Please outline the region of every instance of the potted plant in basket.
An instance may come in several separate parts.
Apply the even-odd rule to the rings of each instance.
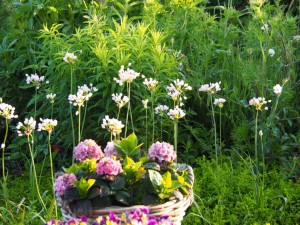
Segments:
[[[157,142],[152,144],[147,155],[142,153],[141,148],[142,144],[138,144],[138,137],[133,133],[125,138],[108,143],[103,152],[94,140],[86,140],[78,144],[74,150],[74,157],[76,161],[71,167],[64,169],[64,173],[57,173],[56,180],[54,186],[58,204],[60,205],[63,216],[66,220],[72,218],[80,218],[83,214],[89,218],[96,218],[100,215],[103,215],[109,211],[122,212],[136,206],[149,206],[151,215],[151,206],[158,206],[170,201],[178,202],[184,199],[188,200],[189,204],[183,204],[184,210],[191,204],[192,198],[192,194],[193,176],[191,168],[185,165],[174,163],[176,159],[176,152],[171,144],[164,142]]]

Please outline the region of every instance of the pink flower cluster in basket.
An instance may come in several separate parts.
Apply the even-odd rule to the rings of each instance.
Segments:
[[[121,217],[117,216],[114,212],[110,212],[108,216],[104,217],[102,216],[98,217],[95,221],[89,223],[87,218],[84,216],[81,217],[81,219],[71,219],[67,222],[63,222],[58,220],[53,219],[47,222],[45,225],[137,225],[135,224],[142,225],[172,225],[174,224],[170,217],[168,216],[154,217],[156,216],[148,216],[149,212],[150,211],[146,208],[138,208],[125,213],[123,213]]]
[[[68,189],[75,186],[71,182],[77,180],[76,176],[72,173],[70,174],[65,174],[60,176],[56,178],[54,186],[55,192],[60,195],[63,195],[67,189]]]
[[[97,166],[96,170],[97,174],[102,175],[113,175],[117,176],[118,174],[122,172],[122,166],[119,160],[114,160],[113,158],[107,157],[105,157],[101,159],[97,165]]]
[[[97,144],[94,140],[88,139],[84,141],[79,143],[74,149],[74,158],[79,161],[83,161],[87,159],[91,159],[96,158],[94,159],[99,159],[104,156],[103,151],[102,153],[101,147],[97,145]]]
[[[176,158],[176,152],[174,151],[174,147],[170,144],[166,142],[157,142],[153,144],[152,144],[150,148],[149,149],[148,158],[150,161],[154,161],[160,163],[168,162],[169,163],[173,163]]]

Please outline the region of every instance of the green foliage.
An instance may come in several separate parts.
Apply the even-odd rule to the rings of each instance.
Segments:
[[[81,197],[86,197],[89,190],[94,184],[96,180],[94,179],[90,179],[86,180],[85,178],[82,178],[78,181],[73,181],[73,183],[76,187]]]
[[[138,144],[138,140],[137,136],[133,133],[128,136],[124,138],[121,139],[123,140],[116,140],[114,141],[114,145],[116,149],[122,158],[125,158],[126,156],[126,160],[124,161],[131,160],[127,157],[133,157],[140,156],[140,149],[143,144]]]

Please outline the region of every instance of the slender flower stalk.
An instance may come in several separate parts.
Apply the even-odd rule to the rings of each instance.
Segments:
[[[24,124],[21,122],[18,123],[17,128],[17,132],[19,136],[21,136],[26,135],[31,158],[34,179],[37,193],[40,202],[45,210],[47,210],[47,209],[41,196],[40,191],[39,185],[38,183],[36,170],[34,156],[32,146],[34,142],[34,137],[33,139],[32,133],[35,129],[36,125],[36,121],[35,121],[32,116],[29,120],[27,117],[24,121]]]
[[[48,147],[50,159],[51,174],[52,186],[54,186],[54,177],[53,160],[52,155],[51,144],[50,140],[51,134],[55,126],[57,126],[57,120],[47,119],[40,119],[41,123],[38,124],[38,131],[42,131],[43,130],[48,132]],[[55,198],[55,193],[53,189],[53,198],[54,200],[55,214],[57,218],[58,213],[57,212],[57,204]]]
[[[136,72],[133,70],[129,68],[131,65],[132,64],[128,64],[128,68],[125,71],[123,64],[121,67],[119,71],[118,78],[114,78],[112,79],[121,86],[123,86],[124,83],[126,83],[127,92],[129,100],[128,102],[128,106],[127,110],[125,128],[125,138],[127,134],[127,129],[129,114],[130,114],[131,123],[132,127],[132,131],[134,132],[134,128],[132,116],[130,100],[131,94],[131,85],[130,85],[136,78],[140,76],[140,73]]]
[[[216,164],[218,167],[218,153],[217,138],[217,130],[215,117],[215,113],[214,109],[213,102],[212,94],[209,94],[211,103],[212,115],[213,119],[214,135],[215,139],[214,137],[215,141],[215,152]]]
[[[166,113],[169,109],[169,107],[165,105],[160,105],[155,108],[155,113],[159,115],[160,117],[160,138],[162,142],[162,131],[163,115],[164,117]]]
[[[63,58],[63,62],[64,61],[70,65],[70,93],[73,94],[73,65],[77,59],[77,56],[72,53],[67,52]],[[70,104],[69,109],[69,113],[71,121],[72,134],[72,138],[73,150],[75,147],[75,133],[73,117],[72,107]],[[72,155],[72,163],[74,163],[74,158]]]
[[[145,110],[145,114],[146,118],[145,116],[146,122],[146,138],[145,136],[146,141],[144,142],[146,142],[145,147],[147,151],[148,149],[148,99],[144,99],[146,100],[142,100],[143,105]]]
[[[221,125],[222,120],[221,120],[222,118],[221,113],[223,106],[226,101],[224,98],[218,98],[220,99],[215,99],[214,101],[214,105],[218,106],[220,111],[219,112],[219,151],[221,158],[221,165],[222,163],[222,138],[221,140],[222,128],[221,130],[222,124]]]

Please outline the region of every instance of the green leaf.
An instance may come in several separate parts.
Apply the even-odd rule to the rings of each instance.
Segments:
[[[75,174],[76,176],[77,172],[78,174],[79,168],[77,164],[74,164],[65,171],[70,174],[71,173]]]
[[[162,177],[160,173],[154,170],[148,170],[149,177],[151,182],[155,189],[159,188],[161,186],[163,178]]]
[[[76,189],[77,187],[79,193],[81,197],[86,197],[89,189],[90,189],[95,182],[95,179],[89,179],[87,180],[83,178],[82,178],[78,181],[79,180],[71,182],[76,186]]]
[[[110,183],[110,186],[112,190],[118,190],[122,189],[125,185],[125,179],[123,177],[119,176],[117,176],[115,180]]]
[[[115,197],[117,201],[122,203],[128,206],[129,206],[131,201],[130,202],[131,198],[131,197],[129,193],[125,191],[118,191],[115,196]]]
[[[160,165],[158,163],[154,162],[149,162],[145,164],[144,163],[144,168],[146,169],[157,170],[155,171],[160,171]]]
[[[114,142],[115,146],[115,147],[118,152],[123,158],[126,156],[132,157],[138,154],[140,149],[143,144],[138,145],[138,141],[137,136],[133,133],[128,136],[129,137],[123,138],[120,142],[120,140]]]
[[[96,186],[92,186],[94,187],[91,187],[89,191],[88,190],[87,199],[89,199],[94,198],[101,195],[102,191],[100,190],[102,189]]]

